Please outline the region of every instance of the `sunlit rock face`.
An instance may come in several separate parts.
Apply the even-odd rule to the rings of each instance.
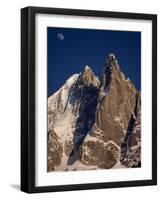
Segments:
[[[63,151],[63,148],[61,142],[59,141],[60,139],[56,134],[54,131],[49,131],[48,134],[48,171],[52,171],[56,169],[61,163]]]
[[[109,55],[103,67],[103,71],[102,76],[99,80],[92,70],[93,67],[85,66],[83,73],[72,75],[60,89],[50,97],[48,99],[48,171],[84,170],[91,169],[103,169],[129,167],[139,167],[141,164],[141,95],[130,80],[126,78],[122,71],[114,54],[109,54]]]

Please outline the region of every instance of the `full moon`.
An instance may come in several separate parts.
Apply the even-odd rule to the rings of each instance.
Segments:
[[[57,37],[59,40],[64,40],[64,36],[63,33],[59,33],[58,32]]]

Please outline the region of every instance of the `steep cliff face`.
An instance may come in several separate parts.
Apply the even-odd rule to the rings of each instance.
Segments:
[[[120,167],[136,167],[140,165],[141,161],[140,156],[141,142],[141,130],[140,126],[141,122],[140,112],[141,108],[141,96],[131,81],[125,78],[115,57],[114,54],[109,54],[108,58],[103,68],[103,73],[100,81],[94,74],[92,69],[87,65],[82,73],[75,75],[68,79],[62,88],[59,90],[48,99],[48,171],[59,170],[78,170],[85,169],[110,168],[115,167],[115,164]],[[53,148],[57,149],[52,151]]]
[[[136,102],[135,111],[133,114],[131,119],[133,119],[133,124],[131,124],[129,123],[129,128],[126,134],[125,140],[124,141],[121,146],[121,163],[127,167],[140,167],[141,165],[141,94],[138,92],[136,95]],[[130,126],[131,125],[131,128]]]
[[[99,165],[96,163],[100,163],[100,156],[106,155],[109,158],[101,159],[103,163],[101,168],[111,168],[120,158],[120,148],[126,136],[128,127],[131,117],[135,111],[137,90],[131,82],[132,81],[126,80],[124,75],[121,71],[118,63],[114,55],[110,54],[106,64],[105,63],[101,87],[100,88],[99,100],[98,103],[95,116],[95,123],[89,133],[89,137],[85,140],[82,146],[82,150],[80,158],[80,161],[89,165]],[[99,152],[99,156],[93,156],[92,153],[95,152]]]
[[[104,74],[105,78],[106,85],[102,87],[100,92],[102,97],[98,103],[96,114],[96,121],[95,126],[103,132],[104,133],[98,136],[98,137],[106,142],[110,140],[113,140],[119,147],[122,142],[122,136],[126,134],[127,127],[132,113],[134,112],[136,101],[136,93],[137,93],[136,89],[130,80],[125,79],[124,75],[121,71],[119,66],[116,61],[115,56],[112,61],[110,57],[105,67],[107,69],[105,75]],[[92,136],[97,135],[97,131],[95,131],[95,127],[94,127],[92,132],[91,133]],[[108,78],[110,72],[110,79]]]

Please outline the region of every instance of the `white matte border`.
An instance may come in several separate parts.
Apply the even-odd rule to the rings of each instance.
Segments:
[[[152,178],[152,102],[152,20],[138,20],[110,18],[94,17],[62,16],[64,15],[36,14],[36,25],[35,29],[36,39],[35,49],[36,59],[35,63],[36,69],[36,75],[35,79],[36,89],[36,122],[35,120],[36,128],[35,159],[35,172],[36,178],[35,182],[36,186],[64,185],[67,184],[95,183],[104,182],[127,181],[138,180],[147,180]],[[141,116],[142,121],[141,124],[142,128],[141,132],[142,150],[141,154],[142,158],[142,167],[140,168],[98,170],[62,172],[47,172],[47,27],[62,27],[100,29],[114,30],[137,31],[141,31],[141,99],[142,97]]]

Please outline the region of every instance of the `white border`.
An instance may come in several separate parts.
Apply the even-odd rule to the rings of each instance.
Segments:
[[[110,18],[88,17],[66,16],[60,15],[38,14],[36,16],[36,81],[36,145],[35,153],[36,151],[36,164],[35,162],[36,170],[36,178],[35,182],[36,186],[62,185],[67,184],[95,183],[104,182],[126,181],[135,180],[145,180],[152,178],[152,170],[151,166],[152,162],[152,114],[151,110],[152,100],[152,39],[152,22],[149,20],[133,20]],[[47,173],[47,26],[56,27],[66,27],[98,29],[123,30],[132,31],[141,31],[141,77],[142,113],[142,167],[134,169],[123,169],[79,171],[67,172],[53,172]]]

